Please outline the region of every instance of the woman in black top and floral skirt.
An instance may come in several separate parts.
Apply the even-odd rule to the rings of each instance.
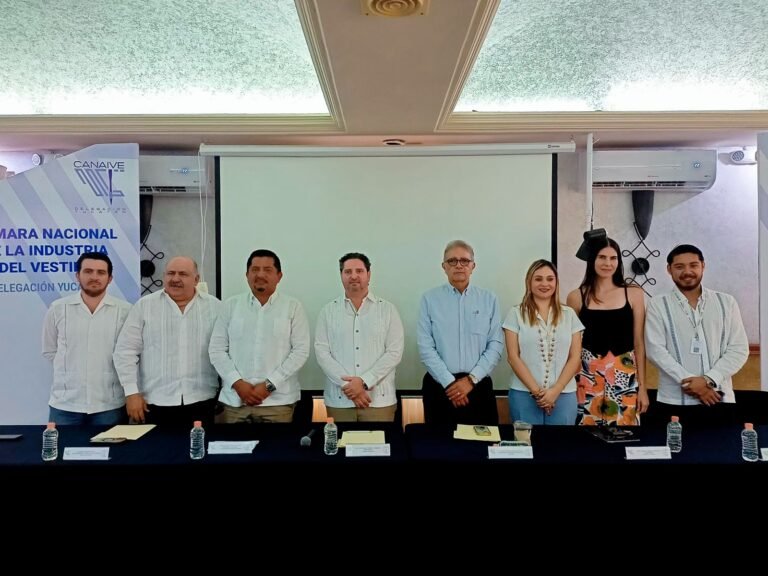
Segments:
[[[568,294],[567,305],[574,309],[585,327],[582,344],[582,368],[578,380],[577,396],[578,406],[578,423],[582,425],[639,425],[639,415],[646,411],[649,403],[645,383],[645,353],[644,332],[645,306],[643,290],[636,286],[628,286],[624,280],[620,248],[614,240],[606,238],[603,242],[593,243],[584,278],[579,288]]]

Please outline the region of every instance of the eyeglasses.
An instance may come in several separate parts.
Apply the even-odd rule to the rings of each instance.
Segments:
[[[474,261],[469,259],[463,258],[459,259],[455,258],[451,258],[444,261],[451,267],[455,267],[459,264],[464,267],[467,267]]]

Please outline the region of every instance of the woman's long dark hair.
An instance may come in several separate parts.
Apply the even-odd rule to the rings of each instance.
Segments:
[[[603,241],[597,241],[591,244],[591,248],[586,268],[585,275],[579,288],[584,304],[587,305],[591,300],[600,305],[600,300],[595,297],[595,288],[598,277],[595,268],[596,260],[599,252],[604,249],[609,247],[614,249],[617,255],[618,265],[612,277],[613,285],[620,287],[625,287],[624,272],[621,250],[617,242],[610,238],[607,238]]]

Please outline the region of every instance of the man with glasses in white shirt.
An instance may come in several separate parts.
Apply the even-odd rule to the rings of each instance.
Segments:
[[[197,264],[189,257],[175,257],[168,262],[164,274],[164,290],[142,297],[133,307],[122,329],[115,348],[114,363],[126,396],[126,410],[132,422],[191,427],[194,421],[200,420],[205,424],[212,424],[218,380],[208,355],[210,336],[221,305],[220,301],[212,295],[197,290],[199,279]]]
[[[645,329],[648,357],[659,369],[659,385],[656,408],[657,415],[667,421],[672,415],[679,416],[682,423],[696,425],[733,422],[736,414],[732,377],[746,362],[749,352],[748,341],[737,302],[731,295],[702,287],[701,283],[705,266],[703,254],[700,249],[692,245],[680,245],[673,249],[667,257],[667,269],[676,287],[671,293],[652,298],[648,306]]]
[[[79,293],[53,301],[43,321],[42,355],[53,362],[53,380],[49,404],[49,421],[62,425],[78,425],[111,426],[126,420],[124,393],[116,374],[112,356],[116,339],[131,308],[130,303],[107,294],[107,287],[112,281],[113,264],[107,255],[99,252],[85,252],[78,257],[76,279],[80,286]]]
[[[299,300],[275,290],[283,275],[279,257],[270,250],[260,249],[251,253],[246,264],[246,279],[250,290],[228,299],[215,326],[209,349],[210,358],[222,380],[222,387],[219,397],[221,412],[216,415],[216,423],[292,422],[293,414],[301,392],[298,373],[308,358],[310,346],[309,326],[304,309]]]
[[[333,300],[321,310],[316,326],[315,349],[318,362],[326,377],[324,395],[324,401],[328,415],[339,422],[370,421],[394,421],[397,406],[395,376],[396,368],[402,358],[404,343],[403,326],[397,310],[393,304],[372,294],[369,289],[371,262],[365,254],[352,252],[340,257],[339,266],[344,295]]]
[[[499,305],[496,295],[487,290],[470,285],[470,277],[475,268],[474,251],[470,245],[460,240],[454,240],[445,247],[442,267],[449,282],[427,292],[422,296],[417,335],[417,341],[421,359],[427,368],[422,387],[424,414],[426,423],[471,424],[498,425],[496,399],[490,374],[498,363],[505,348]]]

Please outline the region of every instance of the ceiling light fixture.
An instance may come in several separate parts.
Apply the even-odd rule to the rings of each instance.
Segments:
[[[430,0],[361,0],[361,10],[364,16],[374,15],[378,16],[395,17],[403,17],[417,15],[423,16],[427,14],[429,8]]]

